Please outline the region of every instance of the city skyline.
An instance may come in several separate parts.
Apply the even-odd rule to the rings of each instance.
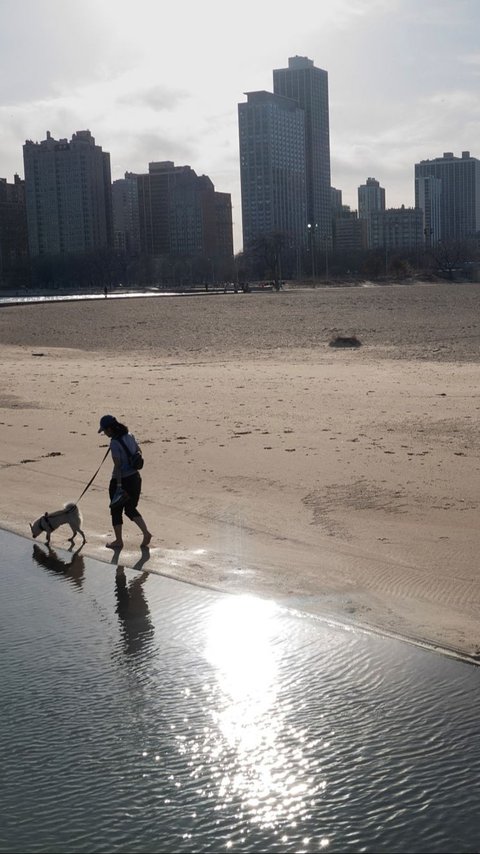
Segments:
[[[2,0],[0,7],[2,72],[0,87],[0,176],[11,181],[15,172],[23,176],[22,147],[26,139],[43,140],[47,129],[58,139],[87,128],[112,158],[112,180],[124,177],[125,171],[143,171],[150,160],[173,160],[211,178],[219,192],[232,193],[235,251],[242,249],[237,106],[246,91],[273,90],[272,69],[284,67],[289,56],[308,56],[329,74],[331,183],[343,193],[343,203],[357,209],[357,187],[373,175],[386,190],[386,207],[414,205],[414,164],[452,151],[456,156],[469,149],[474,158],[480,154],[475,144],[480,134],[480,100],[477,95],[480,63],[476,37],[480,8],[476,0],[426,0],[419,6],[411,0],[331,0],[326,10],[309,1],[296,5],[296,16],[267,2],[260,6],[247,0],[237,17],[216,0],[206,0],[200,9],[192,2],[164,14],[152,0],[138,0],[134,9],[123,0],[84,1],[82,5],[54,0],[27,0],[18,7],[10,0]]]

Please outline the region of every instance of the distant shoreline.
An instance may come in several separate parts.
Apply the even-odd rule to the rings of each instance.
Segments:
[[[207,290],[204,285],[194,286],[183,290],[163,288],[159,286],[140,288],[131,287],[111,289],[106,298],[103,289],[73,292],[56,289],[41,289],[24,291],[14,290],[0,290],[0,306],[30,304],[38,302],[50,302],[151,297],[204,296],[235,292],[231,282],[226,289],[224,285],[209,285]],[[462,284],[476,284],[467,280],[451,282],[445,279],[421,279],[407,278],[398,280],[389,278],[376,280],[365,279],[353,280],[340,280],[287,282],[282,286],[281,291],[295,292],[315,290],[354,288],[376,288],[396,286],[425,286],[439,284],[457,285]],[[268,283],[254,282],[250,284],[250,293],[268,293],[274,290]],[[239,285],[237,295],[243,292]]]

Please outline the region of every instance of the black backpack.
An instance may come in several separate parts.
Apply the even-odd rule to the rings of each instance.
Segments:
[[[132,454],[128,448],[126,444],[121,437],[116,437],[123,447],[127,454],[129,459],[130,465],[137,470],[141,470],[144,465],[144,459],[141,451],[137,444],[137,450]]]

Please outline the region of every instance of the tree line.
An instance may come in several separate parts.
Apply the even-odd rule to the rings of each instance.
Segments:
[[[334,247],[324,246],[313,254],[307,247],[293,247],[285,234],[279,232],[260,237],[233,258],[212,258],[202,255],[191,256],[173,255],[157,257],[145,254],[124,252],[106,248],[90,252],[40,256],[33,259],[24,258],[16,259],[0,272],[0,286],[4,289],[58,289],[70,291],[112,289],[121,284],[127,286],[156,286],[174,289],[183,289],[198,285],[206,287],[231,282],[241,285],[255,281],[269,281],[279,290],[283,280],[362,278],[374,279],[407,277],[416,274],[433,274],[449,279],[472,276],[480,263],[480,235],[467,240],[441,240],[431,247],[407,250],[383,249],[336,251]]]

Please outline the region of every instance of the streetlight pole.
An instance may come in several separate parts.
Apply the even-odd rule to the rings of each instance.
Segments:
[[[385,221],[384,222],[384,241],[385,263],[385,276],[389,275],[388,274],[388,255],[387,234],[387,225]]]
[[[307,226],[310,237],[311,264],[312,279],[314,279],[316,274],[315,263],[315,229],[317,228],[317,224],[308,223]]]

